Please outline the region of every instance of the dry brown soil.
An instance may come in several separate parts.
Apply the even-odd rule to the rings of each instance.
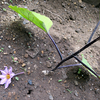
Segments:
[[[78,50],[86,44],[92,32],[96,25],[99,20],[99,8],[96,8],[92,5],[80,1],[82,0],[12,0],[12,2],[9,0],[1,0],[0,3],[0,50],[4,48],[0,54],[0,69],[4,69],[4,66],[12,66],[14,73],[18,73],[24,71],[26,73],[18,76],[19,80],[18,81],[13,77],[12,82],[6,90],[2,84],[0,87],[0,100],[100,100],[100,80],[91,75],[81,66],[77,66],[68,68],[58,69],[55,72],[48,76],[46,76],[41,72],[44,70],[51,70],[61,61],[59,56],[54,46],[51,41],[47,35],[44,31],[40,29],[32,23],[25,20],[23,25],[23,19],[19,18],[18,14],[9,9],[7,3],[12,5],[16,5],[22,7],[26,7],[29,9],[47,16],[52,20],[53,24],[50,30],[51,35],[57,44],[62,54],[63,58],[65,58],[71,54]],[[81,54],[84,54],[84,56],[90,64],[95,71],[100,75],[100,40],[79,54],[78,58],[82,59]],[[73,58],[68,61],[61,65],[61,66],[70,64],[74,64],[79,63]],[[100,26],[99,26],[92,40],[99,36],[100,30]],[[12,60],[12,56],[18,58],[18,63],[14,63]],[[81,68],[82,70],[81,74],[78,74],[78,69]],[[61,78],[62,82],[58,82]],[[28,35],[30,31],[31,35]],[[3,10],[5,7],[6,11]]]

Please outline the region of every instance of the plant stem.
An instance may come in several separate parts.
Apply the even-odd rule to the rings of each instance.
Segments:
[[[15,77],[17,75],[24,74],[24,72],[20,72],[20,73],[15,74]]]
[[[93,31],[87,43],[89,43],[91,40],[94,34],[100,23],[100,21],[99,21]]]
[[[74,56],[75,59],[85,67],[95,75],[99,78],[98,74],[97,74],[92,70],[85,64],[80,60],[76,57]]]
[[[76,66],[81,66],[83,64],[78,63],[80,64],[75,64],[69,65],[58,67],[58,69],[63,68]]]
[[[61,60],[63,59],[63,58],[59,49],[55,42],[49,33],[50,32],[47,33],[49,37],[55,46],[57,51],[59,55]]]
[[[87,44],[79,50],[73,54],[64,59],[59,63],[58,64],[55,68],[50,71],[55,71],[61,64],[68,60],[72,58],[84,50],[90,46],[94,43],[98,41],[99,39],[100,41],[100,36],[96,38],[96,39],[91,42]]]

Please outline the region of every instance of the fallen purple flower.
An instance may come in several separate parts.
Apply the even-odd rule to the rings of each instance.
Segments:
[[[5,84],[5,89],[8,87],[11,82],[11,78],[12,78],[17,75],[25,73],[23,72],[16,74],[12,72],[12,68],[11,66],[9,70],[7,67],[8,66],[5,66],[5,70],[0,70],[2,74],[1,76],[0,74],[0,80],[1,78],[0,84],[2,84],[0,85]]]

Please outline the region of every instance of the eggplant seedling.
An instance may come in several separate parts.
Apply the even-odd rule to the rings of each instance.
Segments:
[[[91,35],[89,40],[87,44],[79,50],[68,57],[64,59],[63,58],[61,53],[57,45],[49,33],[49,30],[53,24],[53,22],[47,17],[38,13],[31,11],[28,10],[28,9],[15,6],[11,6],[10,4],[9,8],[10,8],[19,14],[24,18],[30,21],[40,28],[47,33],[47,34],[51,40],[55,47],[58,53],[61,60],[60,64],[59,62],[58,64],[55,68],[50,71],[54,71],[59,68],[64,68],[65,66],[59,67],[61,64],[68,60],[72,58],[75,58],[79,63],[80,64],[68,65],[67,64],[66,67],[75,66],[80,66],[81,63],[90,73],[91,73],[97,77],[100,78],[99,75],[94,72],[94,70],[92,70],[89,66],[88,68],[88,64],[86,62],[79,60],[76,56],[81,52],[90,46],[94,43],[98,41],[99,39],[100,41],[100,36],[95,39],[92,41],[91,40],[92,37],[97,28],[100,23],[100,20],[93,32],[92,35]]]

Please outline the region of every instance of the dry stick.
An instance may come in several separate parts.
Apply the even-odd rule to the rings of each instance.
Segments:
[[[64,59],[59,63],[58,64],[55,68],[50,71],[55,71],[62,63],[72,58],[84,50],[97,41],[100,40],[100,36],[96,38],[96,39],[91,42],[87,44],[82,48],[73,54],[68,57]]]

